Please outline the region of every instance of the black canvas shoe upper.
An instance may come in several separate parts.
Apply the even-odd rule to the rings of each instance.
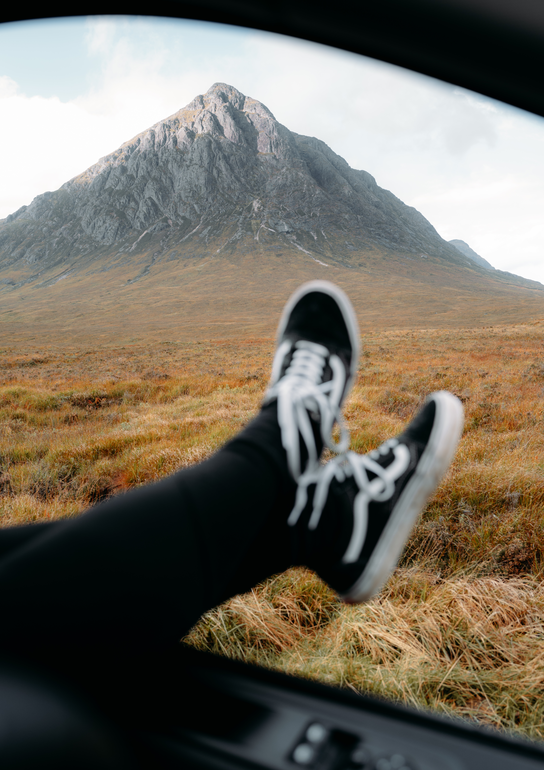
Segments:
[[[333,459],[326,465],[308,471],[299,481],[295,506],[288,520],[301,562],[313,569],[347,601],[362,601],[377,591],[395,566],[417,517],[449,466],[459,439],[462,426],[462,407],[458,399],[447,392],[432,394],[427,403],[403,433],[364,456],[351,452]]]
[[[263,405],[277,399],[279,424],[291,474],[297,481],[305,470],[317,465],[323,444],[334,451],[344,452],[349,447],[349,434],[343,422],[341,408],[353,381],[358,361],[359,335],[356,319],[350,303],[345,294],[334,285],[324,281],[314,281],[302,286],[287,303],[278,330],[278,341],[269,388],[264,398]],[[336,421],[341,427],[340,441],[336,445],[331,434]],[[316,425],[320,437],[316,441]]]

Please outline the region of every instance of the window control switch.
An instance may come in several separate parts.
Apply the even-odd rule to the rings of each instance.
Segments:
[[[360,737],[335,729],[331,729],[318,722],[314,722],[307,726],[304,732],[290,754],[290,761],[301,767],[315,768],[315,770],[331,770],[337,767],[350,767],[362,770],[363,765],[359,763],[354,763],[351,756],[361,741]]]

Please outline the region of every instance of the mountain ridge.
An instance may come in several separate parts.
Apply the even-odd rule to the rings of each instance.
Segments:
[[[68,236],[88,254],[95,245],[112,245],[133,236],[139,238],[144,231],[162,222],[176,228],[181,239],[204,226],[204,221],[228,214],[225,208],[253,207],[240,218],[255,220],[281,234],[296,233],[317,252],[328,228],[355,236],[360,241],[342,252],[373,246],[406,250],[409,254],[435,249],[445,258],[469,264],[444,242],[429,222],[416,210],[404,204],[390,192],[382,189],[368,172],[353,169],[321,140],[296,134],[277,122],[268,108],[226,84],[217,84],[168,118],[153,125],[54,191],[36,197],[31,204],[10,215],[3,226],[45,219],[43,225],[59,250]],[[14,255],[31,263],[44,257],[43,249],[32,243],[25,249],[11,249]],[[67,233],[65,221],[55,230],[55,213],[68,206],[67,215],[80,224]],[[11,248],[0,231],[0,248],[5,255]]]
[[[176,112],[132,138],[53,192],[44,193],[0,222],[0,293],[3,303],[20,323],[26,323],[19,309],[29,302],[41,304],[53,318],[60,296],[89,319],[101,302],[115,320],[120,309],[106,297],[120,297],[129,290],[157,307],[174,303],[168,292],[179,283],[181,304],[197,306],[202,328],[206,327],[211,302],[217,302],[227,314],[245,308],[243,317],[259,319],[249,287],[257,285],[262,308],[276,308],[282,296],[300,280],[318,275],[359,287],[364,295],[372,283],[375,288],[363,310],[380,323],[398,323],[408,309],[413,322],[430,326],[440,314],[452,321],[483,317],[476,305],[484,294],[501,308],[510,307],[512,318],[524,313],[544,315],[544,285],[482,268],[441,237],[422,214],[382,188],[368,172],[354,169],[319,138],[299,135],[278,122],[266,106],[226,84],[217,83]],[[410,298],[418,297],[416,310],[411,309]]]
[[[495,270],[494,266],[474,251],[465,241],[458,239],[449,240],[449,243],[457,248],[462,253],[474,262],[478,264],[486,269]]]

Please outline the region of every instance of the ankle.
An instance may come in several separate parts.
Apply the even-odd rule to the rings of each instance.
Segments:
[[[311,524],[314,507],[316,484],[309,485],[307,492],[307,502],[295,523],[289,526],[293,556],[296,563],[314,570],[319,574],[340,562],[350,541],[353,524],[352,509],[353,503],[349,494],[333,482],[329,490],[327,498],[316,526]]]

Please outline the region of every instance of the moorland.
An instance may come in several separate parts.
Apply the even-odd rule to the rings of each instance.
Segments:
[[[450,329],[373,330],[363,326],[362,353],[357,381],[344,410],[356,452],[366,452],[400,431],[428,393],[442,388],[454,392],[465,405],[465,430],[451,469],[426,508],[404,552],[398,568],[377,597],[365,605],[345,606],[315,574],[301,567],[274,577],[206,614],[182,643],[347,688],[381,695],[413,706],[462,717],[538,740],[544,739],[544,589],[542,583],[544,543],[544,320],[523,323]],[[91,337],[62,345],[27,339],[0,349],[0,526],[6,526],[75,516],[100,500],[154,480],[208,457],[257,413],[267,382],[274,349],[273,337],[183,339],[163,333],[161,341],[101,342]]]

